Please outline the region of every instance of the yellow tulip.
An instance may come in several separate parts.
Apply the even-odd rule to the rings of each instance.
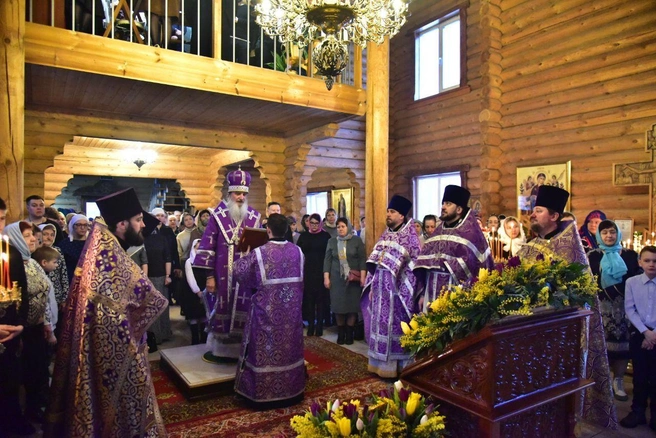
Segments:
[[[406,411],[408,415],[413,415],[419,404],[419,402],[422,396],[416,392],[412,392],[409,397],[406,406]]]
[[[417,321],[413,318],[410,322],[410,326],[413,330],[417,330],[419,327],[419,325]]]
[[[348,437],[351,433],[351,422],[349,418],[344,417],[337,420],[337,425],[338,425],[341,436],[346,437]]]
[[[488,277],[489,273],[488,269],[484,268],[479,268],[478,277],[479,281],[483,281]]]
[[[401,322],[401,327],[404,334],[407,335],[411,334],[412,331],[411,330],[409,325],[404,321]]]

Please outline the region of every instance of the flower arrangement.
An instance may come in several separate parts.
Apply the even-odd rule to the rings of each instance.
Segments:
[[[362,406],[358,399],[340,403],[339,399],[323,407],[315,402],[305,414],[294,416],[290,421],[293,428],[300,438],[349,437],[391,438],[410,437],[440,438],[444,436],[445,425],[444,416],[440,416],[431,403],[427,405],[424,397],[420,394],[406,389],[398,380],[391,391],[383,390],[377,395],[372,396],[371,404]]]
[[[533,314],[534,308],[543,307],[558,309],[573,306],[591,305],[597,293],[597,284],[587,267],[578,263],[569,263],[559,258],[543,257],[534,262],[521,262],[516,256],[492,270],[480,269],[478,277],[467,283],[453,286],[442,292],[441,296],[429,305],[427,312],[413,317],[409,324],[401,322],[404,335],[401,339],[401,345],[407,350],[417,355],[433,352],[440,353],[452,342],[477,332],[489,323],[508,316]]]

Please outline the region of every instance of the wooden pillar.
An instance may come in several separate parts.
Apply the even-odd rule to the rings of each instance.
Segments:
[[[366,121],[365,204],[366,228],[366,249],[368,255],[372,250],[374,245],[386,227],[385,222],[388,199],[389,168],[389,40],[387,37],[382,44],[369,43],[367,50],[367,98]]]
[[[25,27],[25,0],[1,0],[0,5],[0,37],[2,41],[0,48],[0,65],[3,71],[0,75],[0,196],[7,203],[8,211],[7,224],[22,217],[22,212],[24,192],[24,141],[25,59],[24,39]]]

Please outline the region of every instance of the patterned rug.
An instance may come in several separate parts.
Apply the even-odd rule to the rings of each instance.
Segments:
[[[255,411],[248,408],[238,395],[229,395],[207,400],[191,402],[186,400],[166,374],[160,368],[157,362],[150,363],[159,406],[169,437],[291,437],[296,436],[289,425],[290,418],[307,410],[314,400],[323,404],[333,399],[348,400],[358,398],[363,399],[391,384],[367,372],[367,358],[318,337],[305,337],[305,359],[309,362],[308,369],[309,378],[306,383],[305,398],[301,404],[289,408],[264,411]]]

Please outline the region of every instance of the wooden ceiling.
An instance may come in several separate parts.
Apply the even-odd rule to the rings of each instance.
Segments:
[[[101,75],[26,63],[25,82],[26,109],[82,115],[87,114],[96,116],[181,125],[195,126],[224,131],[243,131],[266,135],[287,137],[333,122],[345,120],[354,116],[345,113],[315,109],[307,107],[260,100],[117,77]]]

